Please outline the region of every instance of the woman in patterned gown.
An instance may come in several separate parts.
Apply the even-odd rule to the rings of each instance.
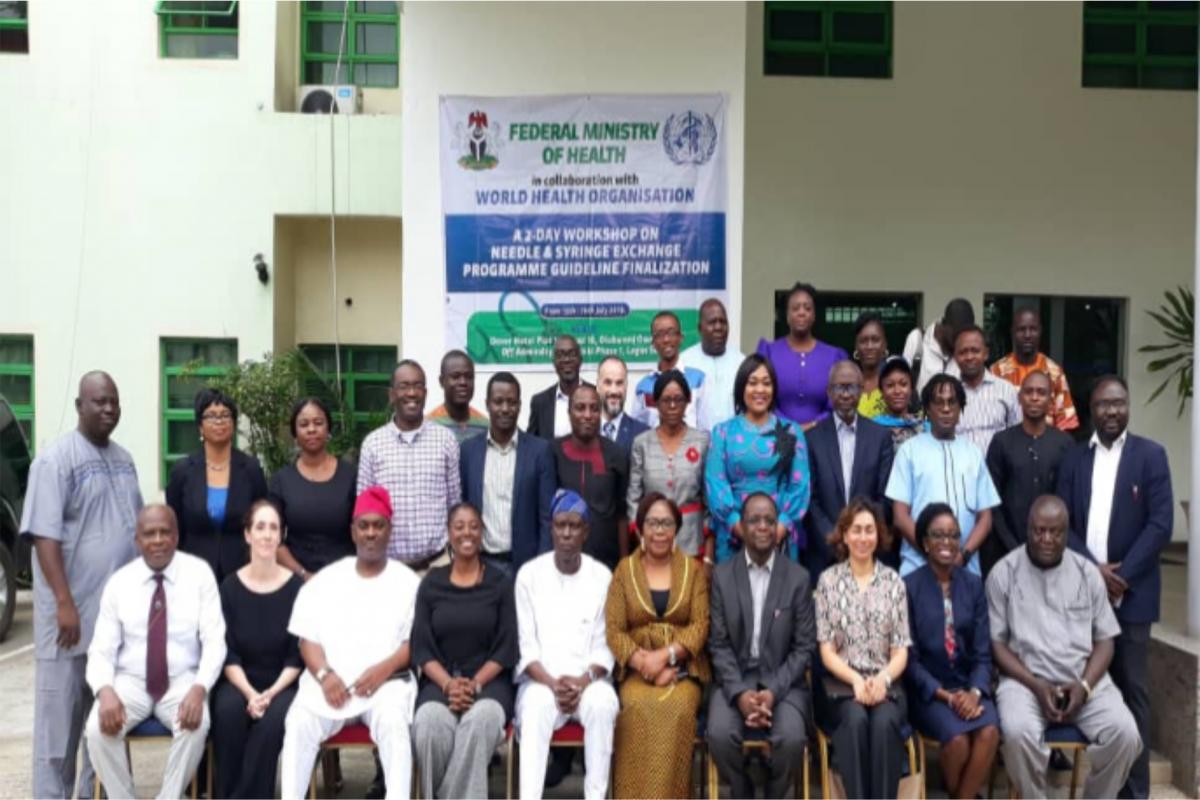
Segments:
[[[643,539],[640,548],[619,563],[611,581],[606,606],[607,641],[615,659],[615,676],[622,708],[617,719],[614,746],[614,797],[619,798],[679,798],[691,796],[690,776],[699,705],[711,672],[705,648],[709,624],[709,586],[701,565],[674,546],[675,535],[683,521],[677,505],[654,491],[639,502],[636,527]]]

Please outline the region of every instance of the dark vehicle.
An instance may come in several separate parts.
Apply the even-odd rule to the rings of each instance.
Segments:
[[[18,533],[31,460],[28,442],[7,401],[0,395],[0,641],[4,640],[9,631],[15,610],[18,581],[28,586],[30,574],[30,550],[28,544],[22,541]]]

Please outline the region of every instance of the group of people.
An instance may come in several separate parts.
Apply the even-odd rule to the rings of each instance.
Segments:
[[[571,335],[553,342],[554,384],[532,397],[523,431],[521,385],[506,371],[490,376],[483,412],[474,408],[475,364],[460,350],[445,354],[438,375],[444,403],[427,414],[426,372],[412,359],[398,363],[388,392],[394,416],[362,442],[356,467],[328,452],[333,415],[316,396],[297,400],[290,421],[297,459],[267,480],[256,460],[234,447],[238,406],[218,390],[201,389],[194,404],[201,448],[172,467],[164,504],[143,505],[133,461],[110,437],[120,418],[119,392],[107,373],[90,372],[79,382],[78,427],[41,450],[32,468],[21,531],[34,541],[37,663],[33,790],[37,797],[70,797],[82,737],[80,796],[91,790],[93,764],[110,797],[134,796],[122,737],[151,715],[174,733],[160,796],[180,796],[212,739],[216,797],[274,796],[303,797],[322,742],[353,721],[366,725],[378,751],[375,796],[407,797],[415,775],[425,798],[485,797],[488,764],[510,724],[520,746],[520,797],[538,799],[571,763],[549,752],[552,734],[572,719],[583,727],[586,798],[625,797],[688,797],[698,717],[711,755],[736,796],[754,796],[744,742],[768,741],[766,796],[784,797],[815,727],[831,739],[834,765],[849,797],[895,797],[911,730],[938,740],[943,779],[952,797],[976,797],[1001,747],[1009,776],[1024,797],[1045,796],[1046,728],[1073,724],[1091,744],[1088,796],[1147,797],[1149,712],[1146,664],[1150,624],[1159,617],[1159,553],[1170,539],[1173,499],[1164,449],[1129,432],[1129,390],[1116,375],[1097,380],[1089,398],[1095,434],[1077,445],[1066,432],[1079,425],[1062,370],[1040,352],[1037,312],[1022,309],[1014,317],[1014,352],[993,365],[969,303],[959,299],[893,356],[879,316],[859,318],[853,356],[816,338],[816,289],[798,283],[787,300],[788,334],[746,356],[729,347],[727,310],[714,298],[699,307],[700,344],[683,351],[680,319],[664,310],[651,323],[658,368],[638,382],[627,413],[627,369],[616,355],[598,362],[595,385],[582,380],[582,349]]]

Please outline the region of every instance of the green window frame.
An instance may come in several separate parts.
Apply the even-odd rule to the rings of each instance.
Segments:
[[[764,75],[889,79],[892,75],[893,2],[765,2],[764,7]]]
[[[305,394],[319,396],[329,404],[333,417],[335,436],[346,430],[346,418],[340,409],[345,408],[350,416],[350,431],[356,444],[373,429],[383,423],[389,414],[388,392],[398,356],[398,348],[394,346],[366,345],[341,345],[341,401],[334,395],[337,371],[335,361],[334,346],[330,344],[301,344],[300,350],[310,362],[317,379],[305,381]]]
[[[8,53],[25,54],[29,53],[28,22],[28,9],[29,3],[25,0],[5,0],[0,3],[0,53]]]
[[[237,0],[159,0],[155,8],[159,21],[159,55],[163,58],[206,59],[237,59],[238,53],[239,8]]]
[[[1082,86],[1090,88],[1141,88],[1187,90],[1197,90],[1197,33],[1200,28],[1200,2],[1160,2],[1156,0],[1113,0],[1109,2],[1084,2],[1083,10]]]
[[[199,435],[194,412],[194,395],[209,379],[223,375],[238,363],[237,357],[238,343],[236,339],[196,338],[161,338],[160,343],[160,405],[161,409],[160,430],[160,485],[165,487],[171,467],[175,462],[200,449]]]
[[[31,453],[35,446],[35,379],[34,338],[30,335],[19,335],[1,334],[0,339],[0,392],[10,404],[15,418],[25,434]]]
[[[365,87],[394,88],[399,87],[399,51],[400,17],[397,3],[352,0],[346,16],[346,38],[339,71],[337,64],[345,2],[317,2],[306,0],[302,5],[300,34],[301,44],[301,75],[303,84],[352,84]]]

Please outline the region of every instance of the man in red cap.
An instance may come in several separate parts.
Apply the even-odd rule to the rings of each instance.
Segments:
[[[391,534],[392,504],[386,488],[371,485],[358,496],[350,529],[357,553],[327,566],[302,588],[294,607],[288,630],[300,639],[300,649],[306,668],[301,677],[297,696],[288,714],[281,760],[281,795],[288,800],[306,797],[312,768],[322,742],[357,720],[367,725],[382,760],[388,798],[408,798],[412,766],[409,732],[416,690],[410,675],[410,638],[419,579],[405,564],[388,558],[388,541]]]

